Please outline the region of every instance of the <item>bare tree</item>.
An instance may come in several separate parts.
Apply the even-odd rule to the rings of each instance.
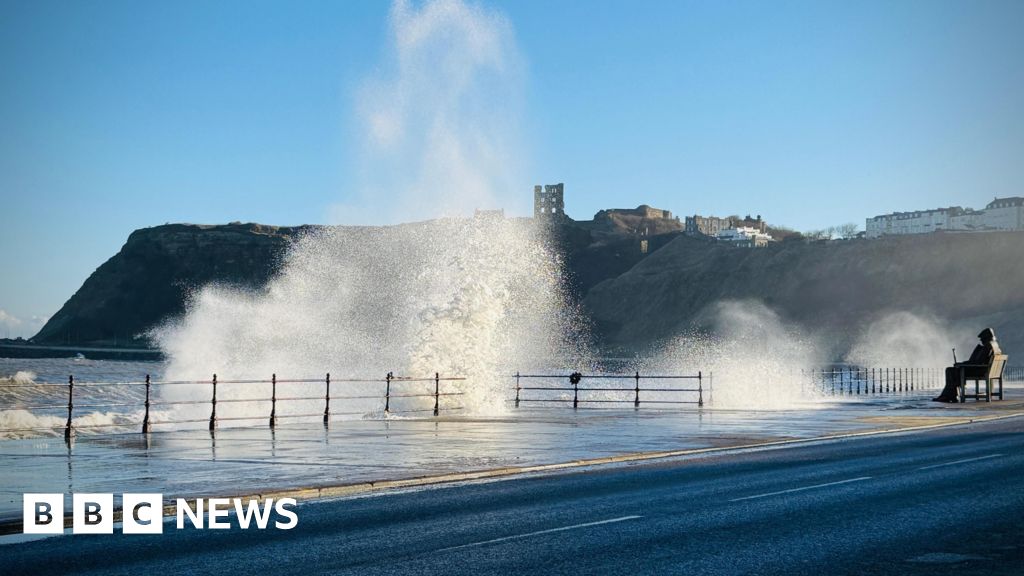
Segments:
[[[856,237],[859,231],[859,226],[854,223],[848,223],[840,225],[836,229],[837,233],[841,238],[848,239],[852,239]]]

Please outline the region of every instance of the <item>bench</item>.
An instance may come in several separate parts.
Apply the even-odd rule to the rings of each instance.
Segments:
[[[992,363],[988,368],[987,376],[981,377],[975,377],[967,378],[965,369],[960,371],[960,382],[959,386],[960,396],[960,402],[964,403],[967,398],[973,398],[977,401],[984,397],[987,402],[990,402],[992,397],[996,396],[999,400],[1003,400],[1003,372],[1009,356],[1002,354],[996,354]],[[966,393],[966,382],[973,379],[975,385],[975,389],[973,394]],[[993,392],[993,385],[998,380],[998,392]],[[984,392],[980,392],[980,382],[985,382],[985,387]],[[965,368],[970,368],[972,365],[966,365]],[[980,368],[984,368],[984,366],[974,366]]]

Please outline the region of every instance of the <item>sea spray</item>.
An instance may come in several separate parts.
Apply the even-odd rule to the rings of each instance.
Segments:
[[[396,223],[445,216],[469,216],[476,209],[502,209],[519,214],[529,209],[528,147],[521,131],[529,124],[522,113],[526,70],[511,23],[501,12],[472,1],[452,0],[417,2],[394,1],[389,16],[386,45],[372,73],[360,84],[353,100],[358,153],[349,159],[351,179],[348,197],[330,208],[331,223],[359,224]]]
[[[359,153],[351,158],[351,196],[330,208],[329,220],[336,223],[387,223],[430,220],[387,227],[324,227],[296,241],[271,283],[257,291],[207,285],[191,295],[184,315],[152,332],[168,359],[169,379],[220,379],[218,399],[269,398],[268,384],[233,384],[224,380],[320,378],[331,372],[337,396],[369,396],[377,399],[344,400],[333,404],[348,412],[379,413],[383,408],[381,384],[342,383],[345,378],[381,378],[385,375],[464,377],[462,402],[470,411],[492,413],[503,408],[514,371],[525,370],[543,359],[556,364],[579,364],[585,340],[577,312],[565,303],[560,259],[541,226],[526,220],[491,216],[467,218],[477,208],[521,211],[529,197],[527,183],[522,182],[525,151],[519,133],[523,67],[511,23],[499,12],[462,0],[438,0],[414,4],[397,0],[390,11],[387,43],[381,62],[359,88],[354,101]],[[267,401],[232,402],[217,409],[225,418],[268,414]],[[185,386],[162,389],[168,399],[211,398],[212,385]],[[321,395],[322,385],[286,383],[287,396]],[[313,413],[316,402],[288,402],[277,413]],[[404,399],[389,408],[424,408],[414,399]],[[404,390],[422,394],[432,387],[403,384]]]
[[[385,375],[465,377],[456,388],[465,394],[461,402],[470,412],[491,413],[503,410],[512,385],[511,374],[518,370],[538,369],[555,358],[558,364],[579,365],[587,355],[586,336],[579,318],[565,302],[560,260],[545,235],[546,228],[524,219],[482,217],[465,219],[450,218],[383,228],[327,227],[301,238],[286,255],[280,273],[265,287],[256,291],[212,285],[198,290],[189,299],[186,314],[152,333],[168,359],[167,378],[173,380],[209,379],[216,372],[222,380],[268,380],[273,373],[284,379],[317,378],[330,371],[338,383],[347,378],[381,378]],[[221,400],[270,397],[268,384],[224,385],[217,391]],[[193,399],[210,396],[209,386],[161,387],[165,399]],[[266,414],[265,401],[225,405],[224,417]],[[284,397],[317,395],[319,384],[291,385]],[[382,399],[347,403],[349,408],[369,413],[381,410]],[[361,394],[346,394],[354,388],[340,383],[336,395],[381,395],[377,387],[360,387]],[[309,413],[316,406],[293,402],[284,408],[293,413]]]
[[[68,400],[68,388],[61,383],[37,381],[36,372],[20,370],[9,376],[0,376],[0,405],[9,408],[0,410],[0,439],[63,436],[67,420],[66,407]],[[142,410],[137,408],[103,409],[97,410],[95,405],[124,404],[141,404],[142,398],[139,387],[123,383],[111,383],[103,385],[93,382],[89,386],[79,387],[76,391],[75,401],[79,407],[73,415],[72,424],[82,435],[99,434],[136,429],[142,417]],[[115,373],[131,363],[111,362],[116,367]],[[38,363],[53,364],[54,360],[33,360]],[[153,418],[160,419],[163,413],[158,414],[154,409]]]
[[[767,409],[787,409],[799,407],[817,394],[805,386],[800,371],[819,367],[823,360],[820,348],[806,332],[783,321],[777,313],[758,301],[725,301],[718,302],[709,313],[710,331],[691,331],[680,335],[667,344],[651,362],[662,371],[678,374],[695,374],[699,371],[713,376],[712,406],[716,408]]]
[[[952,363],[952,352],[951,347],[957,340],[950,336],[948,327],[943,321],[933,316],[902,311],[881,315],[865,328],[856,342],[846,356],[846,361],[855,365],[880,368],[893,367],[938,368]]]

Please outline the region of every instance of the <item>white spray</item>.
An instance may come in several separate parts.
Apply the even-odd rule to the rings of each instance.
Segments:
[[[798,328],[787,325],[776,313],[759,301],[721,301],[711,311],[712,334],[694,333],[680,336],[667,345],[655,362],[661,370],[682,374],[692,374],[700,370],[713,376],[713,406],[717,408],[784,409],[798,407],[815,393],[804,385],[801,370],[820,366],[822,358],[817,345]]]
[[[847,361],[860,366],[881,368],[892,367],[938,368],[952,363],[952,355],[951,344],[956,342],[949,333],[948,327],[940,320],[934,317],[914,314],[909,312],[895,312],[883,316],[872,322],[863,333],[847,355]],[[959,359],[966,359],[966,354]]]
[[[457,0],[439,0],[415,9],[405,2],[396,2],[391,12],[392,74],[370,80],[361,93],[358,111],[366,129],[363,194],[356,205],[334,206],[332,217],[338,221],[390,221],[405,217],[437,217],[431,221],[378,228],[328,227],[301,238],[286,255],[278,276],[256,292],[209,285],[192,295],[185,315],[152,334],[168,358],[168,379],[208,379],[214,371],[223,379],[267,379],[273,373],[289,378],[320,378],[329,370],[334,379],[395,375],[465,377],[463,405],[476,412],[502,411],[516,370],[538,369],[545,358],[576,366],[584,348],[578,316],[565,305],[560,259],[549,247],[545,228],[528,220],[498,216],[451,217],[473,209],[522,204],[530,188],[513,184],[519,166],[515,136],[519,59],[510,27],[503,17]],[[217,391],[220,399],[269,397],[267,385],[226,385]],[[224,415],[266,414],[266,402],[225,404]],[[168,398],[209,397],[208,387],[164,388]],[[339,385],[334,393],[379,394],[377,388]],[[288,396],[320,394],[321,387],[290,385]],[[378,411],[381,402],[347,403],[347,409]],[[296,414],[316,408],[292,402]]]

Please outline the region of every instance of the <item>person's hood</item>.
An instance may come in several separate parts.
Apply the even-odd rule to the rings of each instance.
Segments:
[[[984,340],[986,339],[986,337],[992,340],[996,339],[994,331],[992,328],[986,328],[978,334],[978,338]]]

